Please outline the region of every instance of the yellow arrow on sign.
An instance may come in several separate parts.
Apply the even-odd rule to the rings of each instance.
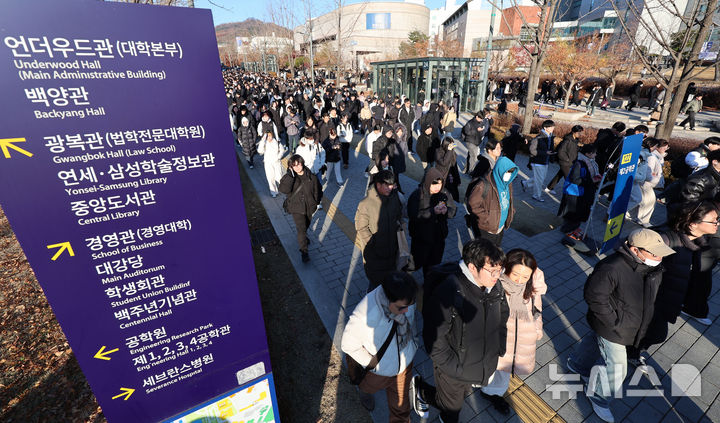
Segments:
[[[5,158],[10,158],[10,154],[9,149],[12,149],[16,151],[29,157],[33,157],[33,154],[21,148],[14,145],[13,143],[26,142],[26,138],[10,138],[6,139],[0,139],[0,147],[2,151]]]
[[[54,255],[51,260],[54,261],[66,250],[69,252],[70,256],[74,256],[75,255],[73,250],[70,244],[70,242],[64,242],[60,243],[51,245],[47,245],[47,249],[57,248],[59,247],[58,251]]]
[[[124,401],[128,400],[131,395],[135,392],[135,389],[121,387],[120,390],[125,392],[112,397],[112,399],[117,399],[117,398],[125,396]]]
[[[115,352],[119,351],[119,347],[111,350],[105,351],[106,346],[102,346],[98,352],[94,355],[94,358],[104,360],[111,360],[111,359],[108,355]]]

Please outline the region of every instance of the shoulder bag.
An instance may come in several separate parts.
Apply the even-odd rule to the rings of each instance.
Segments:
[[[398,323],[394,321],[390,332],[377,354],[373,356],[367,367],[364,367],[360,364],[348,354],[346,354],[346,359],[350,381],[353,385],[360,385],[368,371],[372,370],[376,367],[386,351],[393,337],[396,332]]]

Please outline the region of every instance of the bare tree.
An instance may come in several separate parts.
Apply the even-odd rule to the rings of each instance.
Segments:
[[[293,2],[290,0],[269,0],[267,4],[267,11],[270,21],[274,23],[275,25],[292,30],[296,25],[297,21],[294,13]],[[294,33],[292,36],[292,48],[287,53],[287,58],[293,77],[295,77],[295,69],[293,57],[293,53],[295,49],[295,44]]]
[[[690,82],[701,72],[699,54],[712,26],[713,15],[718,7],[718,0],[707,0],[705,9],[700,8],[704,2],[696,0],[687,14],[679,10],[672,0],[644,0],[636,3],[614,0],[610,0],[618,16],[627,8],[630,24],[624,20],[619,20],[626,34],[634,34],[633,29],[642,29],[663,51],[671,56],[673,63],[670,72],[664,72],[654,65],[648,55],[638,55],[643,64],[665,88],[670,95],[665,95],[660,121],[664,123],[657,125],[655,137],[669,139],[671,135],[682,104],[685,92]],[[672,45],[673,41],[668,29],[667,19],[662,18],[669,15],[673,23],[679,22],[686,30],[679,40],[676,50]],[[629,41],[637,51],[643,49],[634,36],[627,36]]]
[[[531,31],[529,43],[520,43],[520,45],[530,57],[530,67],[528,73],[528,81],[525,102],[526,105],[524,113],[522,132],[526,134],[530,132],[534,110],[533,106],[541,73],[547,53],[553,26],[558,16],[558,6],[561,0],[534,0],[535,4],[540,8],[540,15],[537,25],[529,23],[519,7],[520,5],[518,0],[509,0],[510,7],[515,9],[516,14],[521,18],[522,23],[525,28]],[[502,9],[495,0],[489,0],[490,3],[500,10]],[[506,18],[504,13],[500,13],[501,19],[505,19],[506,24],[510,26]]]
[[[601,57],[593,47],[599,40],[594,37],[586,40],[566,41],[559,41],[555,42],[550,45],[546,61],[547,66],[553,74],[560,77],[564,81],[569,83],[568,88],[565,92],[563,105],[564,109],[568,107],[571,90],[576,81],[582,80],[584,76],[589,74],[601,66]]]

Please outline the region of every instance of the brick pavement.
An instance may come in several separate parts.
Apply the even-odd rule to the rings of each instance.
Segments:
[[[325,185],[325,205],[333,204],[337,209],[331,219],[327,206],[314,215],[309,232],[311,263],[301,263],[292,219],[282,211],[283,196],[273,199],[269,195],[262,164],[251,170],[246,168],[277,233],[336,347],[340,349],[340,339],[346,319],[364,295],[367,285],[360,252],[347,235],[354,232],[352,225],[357,204],[364,196],[367,180],[363,173],[370,159],[351,150],[350,168],[342,171],[346,184],[339,188],[333,181]],[[599,259],[581,255],[559,243],[563,235],[556,229],[530,237],[510,228],[503,241],[503,249],[524,248],[533,253],[546,277],[548,292],[543,298],[544,337],[538,342],[535,372],[521,378],[567,422],[596,422],[591,406],[582,393],[571,399],[567,391],[556,397],[552,393],[564,384],[579,387],[579,382],[564,382],[552,377],[553,373],[564,373],[564,362],[574,346],[589,329],[585,320],[586,306],[581,293],[585,279]],[[626,389],[647,389],[650,394],[660,396],[628,397],[613,402],[612,409],[617,421],[640,422],[720,422],[720,402],[717,397],[720,390],[720,325],[706,327],[681,317],[672,327],[667,341],[650,349],[652,367],[656,370],[655,387],[651,377],[639,377],[638,386],[627,386],[632,378],[626,380]],[[701,371],[702,395],[694,397],[671,396],[670,368],[676,363],[697,365]],[[499,415],[476,391],[468,395],[461,416],[463,422],[511,422],[522,421],[515,413],[505,416]],[[460,206],[456,217],[450,221],[450,232],[446,242],[444,261],[459,260],[462,244],[470,239]],[[547,196],[544,203],[536,202],[520,189],[519,179],[527,178],[527,156],[518,156],[516,160],[521,173],[515,182],[515,201],[554,214],[559,204],[560,196]],[[414,370],[432,383],[432,364],[422,346],[414,361]],[[597,238],[602,238],[605,222],[604,209],[597,208],[589,234]],[[372,413],[375,422],[387,421],[387,407],[383,395],[376,394],[377,409]],[[716,321],[720,308],[720,297],[716,283],[710,301],[710,317]],[[418,182],[403,175],[401,182],[408,195]],[[664,210],[656,210],[652,223],[661,223],[664,219]],[[631,223],[622,230],[625,235],[637,226]],[[557,165],[551,165],[548,178],[557,170]],[[438,421],[434,410],[428,422]],[[418,271],[415,278],[422,280],[422,275]],[[413,422],[419,420],[413,413]]]

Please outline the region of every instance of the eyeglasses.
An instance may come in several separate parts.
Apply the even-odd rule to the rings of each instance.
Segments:
[[[492,277],[498,277],[503,273],[505,269],[502,267],[498,269],[494,270],[491,270],[485,267],[482,267],[482,270],[484,270],[488,272]]]
[[[712,224],[718,226],[716,225],[720,225],[720,219],[713,221],[701,221],[701,223],[707,223]]]

